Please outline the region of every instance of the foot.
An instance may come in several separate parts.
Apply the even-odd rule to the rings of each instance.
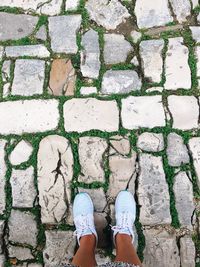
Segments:
[[[97,241],[97,233],[95,229],[93,212],[94,214],[94,208],[93,203],[90,197],[87,193],[80,193],[76,195],[73,206],[73,214],[74,222],[76,229],[75,233],[77,237],[78,243],[80,246],[80,238],[83,236],[95,234],[94,235],[96,238],[96,243]]]
[[[117,234],[126,234],[132,236],[132,244],[134,240],[133,226],[135,221],[136,215],[136,204],[133,196],[130,192],[126,191],[121,191],[116,198],[115,207],[116,226],[113,226],[112,229],[114,231],[113,236],[114,242],[115,244],[115,238]]]

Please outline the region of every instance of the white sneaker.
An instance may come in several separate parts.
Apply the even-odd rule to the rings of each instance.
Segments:
[[[80,246],[80,239],[82,236],[95,234],[96,239],[96,245],[98,240],[96,229],[95,231],[94,218],[93,214],[94,212],[94,208],[93,203],[90,197],[87,193],[80,193],[76,195],[73,205],[73,212],[74,222],[76,229],[75,234],[77,237],[78,243]]]
[[[130,192],[126,191],[121,191],[118,195],[116,199],[115,206],[115,210],[116,224],[117,225],[112,227],[113,233],[113,235],[114,245],[116,236],[118,233],[122,234],[126,234],[132,236],[132,244],[134,240],[133,226],[135,221],[136,215],[136,204],[133,196]]]

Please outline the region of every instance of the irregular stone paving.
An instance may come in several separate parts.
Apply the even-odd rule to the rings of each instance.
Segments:
[[[93,200],[95,223],[99,237],[96,255],[98,265],[108,261],[116,255],[110,232],[110,225],[115,225],[115,215],[114,202],[119,191],[128,189],[135,196],[137,212],[136,222],[133,228],[135,237],[134,243],[143,262],[143,267],[199,267],[200,257],[199,238],[200,212],[200,97],[200,6],[198,0],[137,0],[133,1],[107,0],[0,0],[0,205],[0,267],[53,267],[65,265],[70,262],[77,248],[77,243],[73,233],[74,229],[72,207],[76,192],[87,192]]]

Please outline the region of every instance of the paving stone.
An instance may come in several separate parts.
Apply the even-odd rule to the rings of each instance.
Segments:
[[[105,256],[104,252],[101,250],[97,250],[95,254],[96,261],[99,267],[99,265],[104,265],[112,260],[108,257],[110,256]]]
[[[179,23],[181,23],[187,20],[187,17],[191,15],[191,4],[189,0],[169,0],[173,9],[174,14],[175,14],[177,19]]]
[[[29,248],[21,247],[20,247],[9,245],[8,248],[8,253],[10,258],[17,258],[19,260],[23,260],[21,261],[25,260],[34,259],[33,255],[32,254],[30,249]]]
[[[188,145],[191,155],[193,163],[197,177],[197,183],[200,189],[200,156],[199,158],[200,152],[200,137],[194,137],[189,140]]]
[[[176,90],[180,88],[185,89],[190,89],[191,87],[191,72],[188,63],[189,58],[188,57],[189,53],[188,48],[184,45],[183,44],[183,38],[181,37],[178,37],[174,38],[170,38],[169,41],[168,48],[166,56],[165,65],[165,71],[166,81],[164,85],[165,89],[168,90]]]
[[[80,94],[84,95],[97,94],[98,92],[96,87],[81,87],[80,92]]]
[[[50,100],[23,100],[4,102],[0,103],[0,114],[2,115],[0,118],[0,133],[5,135],[12,134],[32,133],[37,132],[44,132],[50,130],[56,129],[58,125],[59,116],[58,107],[58,101],[54,99]]]
[[[6,260],[4,255],[0,255],[0,266],[2,267],[6,266],[4,264]]]
[[[166,181],[165,174],[163,169],[163,165],[162,158],[153,156],[149,154],[141,154],[139,158],[139,162],[140,170],[138,181],[139,181],[138,194],[139,205],[141,205],[140,214],[140,220],[141,224],[146,225],[169,224],[171,223],[170,207],[169,198],[168,186]]]
[[[6,201],[5,188],[5,184],[6,182],[5,177],[7,169],[6,163],[5,160],[5,150],[7,143],[7,141],[2,139],[0,139],[0,172],[0,205],[0,215],[2,215],[3,214],[6,207]]]
[[[197,20],[199,24],[200,22],[200,13],[197,17]]]
[[[137,20],[137,24],[139,28],[150,28],[156,26],[163,26],[168,23],[173,22],[173,18],[170,14],[170,12],[167,0],[153,0],[150,5],[148,0],[137,0],[136,3],[135,8],[135,12]]]
[[[70,59],[54,59],[51,67],[49,85],[49,93],[57,96],[66,95],[70,96],[74,95],[75,88],[76,82],[76,75],[75,70]]]
[[[122,112],[121,110],[122,123],[123,127],[127,129],[137,129],[141,127],[153,128],[154,127],[160,127],[165,126],[165,115],[162,103],[162,99],[161,96],[140,96],[138,97],[130,96],[125,99],[122,99]]]
[[[0,59],[1,61],[4,55],[4,47],[2,46],[0,46]]]
[[[15,58],[18,57],[22,57],[26,56],[29,57],[33,57],[46,58],[50,56],[50,52],[48,50],[44,45],[40,44],[36,45],[30,45],[12,46],[7,46],[5,49],[6,58],[7,57]]]
[[[145,77],[149,79],[150,79],[151,82],[160,83],[162,78],[163,66],[162,52],[164,47],[164,41],[162,40],[149,40],[147,41],[142,41],[140,44],[140,53],[142,65],[144,72]]]
[[[150,152],[159,152],[163,150],[164,148],[164,141],[163,134],[159,134],[147,132],[143,132],[138,138],[137,145],[137,147],[145,151]]]
[[[96,212],[103,212],[107,205],[106,197],[103,189],[101,188],[96,189],[92,189],[80,188],[79,186],[78,191],[80,192],[84,192],[89,194],[92,199],[94,206]]]
[[[65,10],[68,11],[73,11],[77,10],[78,7],[80,3],[80,0],[66,0],[65,6]]]
[[[198,0],[191,0],[193,7],[193,9],[199,5],[199,4]]]
[[[104,94],[122,94],[129,93],[133,91],[136,91],[141,89],[141,80],[138,75],[134,70],[110,70],[106,71],[103,77],[102,86],[101,92]]]
[[[47,40],[47,31],[45,25],[41,26],[37,32],[36,31],[35,37],[40,40],[45,41]]]
[[[149,88],[145,91],[148,93],[157,91],[155,92],[159,92],[162,93],[164,88],[162,87],[150,87],[152,88]]]
[[[180,266],[180,261],[178,248],[176,242],[176,236],[173,234],[169,234],[166,230],[154,229],[150,229],[148,230],[144,230],[145,240],[146,245],[144,251],[144,257],[143,266],[146,267],[155,267],[153,266],[159,267]]]
[[[191,27],[190,28],[190,29],[192,33],[192,37],[198,44],[200,41],[200,27],[198,26],[193,26]]]
[[[15,14],[11,14],[4,12],[0,12],[0,41],[15,40],[17,40],[28,36],[33,32],[35,27],[36,27],[38,21],[38,17],[36,16],[25,15],[21,14],[19,15]]]
[[[130,143],[130,142],[128,138],[129,137],[117,135],[116,136],[112,136],[110,140],[111,147],[109,151],[109,154],[117,153],[122,155],[126,155],[130,153],[130,148],[131,150]]]
[[[4,236],[4,232],[5,222],[2,220],[0,220],[0,254],[4,253],[3,252],[3,245],[4,241],[3,240]]]
[[[97,181],[100,182],[105,182],[104,170],[103,168],[104,164],[103,161],[103,157],[106,151],[108,145],[107,144],[106,140],[98,137],[81,137],[79,141],[79,159],[81,167],[81,174],[78,179],[81,182],[89,183]]]
[[[88,12],[91,19],[95,21],[98,25],[102,26],[108,30],[112,30],[114,29],[128,18],[130,15],[128,11],[125,6],[124,6],[117,0],[90,0],[88,1],[87,1],[85,6]]]
[[[3,62],[2,68],[1,72],[2,70],[2,76],[3,82],[9,81],[10,79],[10,74],[11,64],[11,60],[7,60]]]
[[[98,237],[98,248],[105,248],[108,246],[108,242],[107,233],[106,235],[105,230],[108,226],[108,223],[106,217],[107,217],[107,213],[104,212],[102,213],[95,212],[94,215],[94,220],[97,233]]]
[[[195,49],[195,53],[197,61],[197,76],[200,77],[200,46],[197,46]]]
[[[78,31],[80,27],[81,21],[81,15],[66,15],[68,16],[63,16],[49,17],[49,33],[51,40],[51,47],[53,51],[53,52],[57,53],[76,54],[78,50],[78,47],[76,41],[76,34]]]
[[[141,39],[142,35],[140,32],[134,30],[134,31],[131,32],[131,37],[134,43],[136,43]]]
[[[5,98],[6,97],[10,94],[10,90],[11,84],[9,83],[7,83],[3,85],[3,92],[2,96]]]
[[[36,247],[37,243],[37,236],[38,232],[37,225],[35,220],[35,216],[32,213],[28,212],[22,212],[18,210],[12,210],[11,213],[8,223],[9,231],[9,241],[18,243],[23,244],[32,245],[30,246]]]
[[[126,60],[129,53],[133,51],[133,48],[128,41],[126,41],[124,36],[120,34],[116,34],[113,33],[109,34],[104,34],[104,50],[103,55],[104,53],[104,58],[105,64],[113,64],[124,63]]]
[[[134,64],[135,66],[139,66],[139,62],[136,56],[134,56],[131,61],[130,63]]]
[[[193,241],[191,237],[182,237],[180,240],[180,252],[181,266],[186,267],[195,267],[195,246]]]
[[[12,172],[10,183],[11,183],[12,191],[12,203],[13,207],[18,208],[29,208],[33,207],[35,199],[37,195],[37,193],[36,189],[34,185],[34,170],[32,166],[24,170],[17,170],[13,169]]]
[[[45,3],[40,3],[42,2],[41,0],[38,6],[38,13],[41,14],[52,16],[60,14],[63,2],[61,1],[63,0],[51,0],[50,2],[48,1],[43,2]]]
[[[46,137],[42,139],[39,146],[38,157],[38,181],[39,199],[39,203],[41,207],[41,217],[42,223],[53,224],[59,223],[62,219],[66,217],[71,199],[71,188],[70,188],[73,175],[73,157],[71,147],[69,141],[65,138],[61,136],[56,135],[52,135]]]
[[[197,99],[193,96],[182,96],[170,95],[168,98],[168,105],[173,121],[173,128],[175,128],[183,130],[188,130],[199,127],[198,126],[199,108],[197,101]]]
[[[80,68],[83,76],[86,77],[96,79],[98,78],[100,69],[100,57],[99,38],[98,33],[92,29],[91,29],[84,34],[83,33],[82,39],[81,46],[82,44],[81,57],[81,64]]]
[[[9,157],[9,159],[12,165],[18,165],[27,161],[28,161],[33,151],[33,147],[32,146],[28,141],[22,140],[21,141],[17,143],[17,144],[11,153]]]
[[[66,264],[69,263],[69,259],[73,257],[76,244],[76,240],[73,235],[73,231],[45,231],[46,240],[46,244],[45,248],[43,252],[43,255],[45,266],[49,267],[53,267]]]
[[[65,102],[64,107],[64,121],[65,131],[68,132],[74,131],[81,132],[88,131],[93,129],[110,132],[118,130],[119,124],[119,113],[116,101],[104,101],[91,98],[87,98],[83,99],[73,99]]]
[[[168,32],[169,31],[174,32],[179,30],[183,30],[184,28],[185,27],[181,24],[175,24],[177,25],[164,26],[156,27],[148,29],[145,31],[145,35],[147,35],[153,38],[157,37],[162,33]]]
[[[14,77],[11,93],[13,95],[30,96],[43,93],[43,89],[45,76],[45,61],[39,60],[22,59],[18,59],[15,64]]]
[[[191,230],[193,229],[193,228],[191,224],[192,219],[194,210],[195,210],[195,206],[193,200],[193,187],[191,182],[186,172],[180,172],[175,176],[174,180],[173,191],[174,189],[175,201],[176,209],[178,213],[178,216],[181,226],[186,227]]]
[[[116,197],[121,190],[126,190],[128,187],[131,178],[134,182],[136,178],[136,152],[132,151],[132,153],[131,157],[125,157],[121,155],[114,155],[109,157],[110,176],[109,181],[109,186],[107,194],[107,196],[113,200],[115,200]],[[134,192],[136,188],[132,188],[131,191]]]

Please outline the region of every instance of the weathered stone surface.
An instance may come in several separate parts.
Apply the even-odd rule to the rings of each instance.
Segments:
[[[81,167],[81,174],[78,178],[80,182],[90,183],[96,181],[100,182],[104,182],[105,179],[103,165],[104,167],[103,160],[103,156],[105,153],[108,145],[107,144],[106,140],[98,137],[81,137],[79,141],[79,159]]]
[[[97,93],[97,88],[95,87],[81,87],[80,92],[80,94],[84,95],[97,94],[98,92]]]
[[[72,231],[45,231],[46,241],[46,246],[43,252],[43,255],[45,266],[49,267],[53,267],[66,264],[69,263],[69,259],[73,258],[76,242]]]
[[[34,202],[37,195],[37,193],[36,189],[34,185],[34,170],[32,166],[24,170],[17,170],[13,169],[10,181],[12,189],[12,203],[13,207],[18,208],[29,208],[33,207]]]
[[[37,32],[36,31],[35,37],[40,40],[45,41],[47,40],[47,31],[45,25],[41,26]]]
[[[146,35],[148,35],[153,38],[153,37],[157,37],[162,33],[164,33],[170,31],[175,32],[173,31],[183,30],[184,28],[184,26],[180,24],[178,24],[174,25],[164,26],[151,28],[146,31],[145,32]]]
[[[81,71],[83,76],[85,77],[97,79],[99,75],[100,67],[100,57],[99,38],[98,33],[92,29],[91,29],[85,33],[82,37],[82,47],[83,49],[81,51]]]
[[[9,245],[8,248],[8,253],[10,258],[17,258],[19,260],[23,260],[34,259],[33,255],[32,254],[30,249],[29,248],[21,247],[20,247]]]
[[[173,121],[173,128],[175,128],[183,130],[188,130],[199,127],[198,126],[199,108],[197,101],[197,99],[193,96],[180,96],[172,95],[168,97],[168,105]]]
[[[104,0],[90,0],[86,2],[86,6],[85,6],[89,14],[91,19],[95,21],[97,24],[102,26],[108,30],[116,29],[116,27],[122,23],[126,18],[130,17],[130,15],[127,10],[125,6],[124,6],[117,0],[110,0],[112,1]]]
[[[179,22],[180,23],[181,23],[187,20],[187,18],[191,13],[191,5],[189,0],[169,0],[172,6],[173,10],[174,14],[175,12],[176,17]]]
[[[149,154],[141,154],[139,158],[139,164],[140,168],[138,193],[139,205],[141,205],[140,214],[140,222],[144,225],[171,224],[171,218],[169,206],[170,206],[169,199],[168,185],[167,185],[163,168],[162,158],[153,156]]]
[[[7,46],[5,49],[5,53],[7,57],[13,57],[13,58],[25,56],[29,57],[33,57],[46,58],[50,56],[50,53],[44,45],[40,44],[36,45],[31,45],[13,46]]]
[[[200,156],[199,158],[200,152],[200,137],[194,137],[190,139],[188,144],[190,152],[192,157],[193,163],[197,177],[197,183],[200,189]]]
[[[195,49],[195,53],[197,61],[197,76],[200,77],[200,46],[197,46]]]
[[[181,225],[181,226],[186,227],[192,230],[192,225],[191,225],[194,209],[195,211],[195,206],[193,200],[193,187],[191,182],[186,172],[180,172],[175,176],[174,180],[174,184],[173,187],[175,198],[175,203],[178,214],[179,221]]]
[[[190,28],[190,29],[192,33],[192,37],[198,44],[200,41],[200,27],[198,26],[193,26],[191,27]]]
[[[132,91],[136,91],[141,89],[141,81],[137,74],[138,73],[133,70],[108,70],[104,75],[103,77],[102,86],[101,92],[104,94],[122,94],[129,93]]]
[[[108,240],[107,236],[105,232],[105,228],[108,227],[108,223],[106,217],[107,217],[107,213],[104,212],[102,213],[95,212],[94,215],[94,220],[97,233],[98,237],[98,248],[104,248],[108,246]]]
[[[37,243],[37,237],[38,231],[37,226],[34,215],[32,213],[28,212],[22,212],[18,210],[12,210],[11,213],[8,223],[9,231],[9,241],[18,243],[23,244],[31,245],[31,246],[35,247]]]
[[[137,18],[137,24],[139,28],[148,28],[156,26],[163,26],[168,23],[173,21],[173,19],[170,13],[167,0],[153,0],[150,5],[148,0],[137,0],[136,3],[135,9],[135,13]]]
[[[166,267],[173,266],[175,267],[180,266],[180,261],[178,248],[176,243],[176,239],[175,235],[171,234],[164,230],[163,231],[159,229],[151,229],[149,230],[144,230],[145,240],[146,245],[144,251],[144,257],[143,266],[146,267]]]
[[[149,93],[150,92],[155,92],[156,91],[162,93],[163,91],[163,87],[151,87],[149,88],[145,91]]]
[[[111,173],[110,176],[109,181],[110,181],[108,190],[107,195],[107,196],[113,200],[115,199],[118,194],[121,190],[126,190],[128,187],[131,180],[135,181],[136,177],[136,152],[132,151],[132,153],[131,157],[125,157],[121,155],[114,155],[109,157],[109,165]],[[135,192],[135,188],[131,188],[131,192]]]
[[[57,96],[66,95],[74,95],[76,81],[76,77],[75,70],[70,59],[54,59],[51,68],[50,74],[49,89],[49,93],[50,93]]]
[[[168,48],[166,56],[165,65],[165,71],[166,81],[164,85],[165,89],[168,90],[176,90],[180,88],[185,89],[190,89],[191,87],[191,72],[188,63],[188,56],[189,52],[187,47],[183,44],[183,38],[181,37],[178,37],[174,38],[170,38],[169,41]]]
[[[134,30],[134,31],[131,32],[131,37],[134,43],[136,43],[141,39],[142,35],[141,33]]]
[[[10,88],[11,84],[10,83],[6,83],[5,85],[4,83],[3,90],[3,96],[4,98],[8,96],[10,92]]]
[[[163,134],[159,134],[147,132],[144,133],[143,133],[138,137],[137,146],[137,147],[145,151],[150,152],[159,152],[163,150],[164,148],[164,143]]]
[[[98,212],[103,212],[105,209],[107,205],[106,197],[103,189],[102,188],[94,189],[78,188],[79,192],[84,192],[89,194],[93,202],[95,211]]]
[[[78,7],[80,3],[80,0],[66,0],[65,6],[65,10],[68,11],[72,11],[77,10]]]
[[[69,132],[74,131],[81,132],[88,131],[93,129],[110,132],[118,130],[119,124],[119,113],[116,101],[104,101],[91,98],[87,98],[83,99],[73,99],[65,102],[64,107],[64,119],[65,131]]]
[[[96,261],[98,265],[104,265],[109,262],[111,261],[109,257],[110,256],[105,256],[104,252],[101,250],[97,250],[95,254]]]
[[[7,167],[5,161],[5,150],[7,142],[6,140],[0,139],[0,172],[0,205],[0,214],[1,216],[4,212],[6,205],[5,185],[6,179],[5,181],[6,170],[7,172]]]
[[[106,64],[113,64],[124,63],[126,60],[128,55],[132,50],[133,52],[133,48],[128,41],[126,41],[124,36],[120,34],[116,34],[112,33],[114,34],[105,34],[104,37],[105,44],[104,45],[104,60]]]
[[[1,113],[0,122],[0,133],[5,135],[10,134],[18,134],[27,133],[42,132],[50,130],[56,129],[58,125],[59,116],[58,107],[58,100],[23,100],[25,101],[18,100],[20,101],[4,102],[0,103],[0,115]]]
[[[199,24],[200,22],[200,13],[197,17],[197,20]]]
[[[4,264],[6,260],[4,255],[0,255],[0,266],[2,267],[6,266]]]
[[[71,199],[71,190],[70,185],[73,175],[73,157],[71,147],[69,141],[65,138],[61,136],[56,135],[52,135],[46,137],[40,142],[38,154],[38,181],[39,199],[39,203],[41,207],[41,217],[42,223],[54,224],[59,222],[67,216],[68,207],[70,203]]]
[[[134,66],[139,66],[140,65],[138,60],[136,56],[134,56],[131,61],[130,63],[136,65]]]
[[[11,60],[7,60],[3,62],[2,69],[2,76],[3,82],[6,82],[10,80],[10,74],[11,64]]]
[[[186,267],[195,267],[195,246],[193,241],[191,237],[182,237],[180,240],[180,252],[181,266]]]
[[[80,27],[81,21],[81,15],[70,15],[66,16],[63,16],[49,17],[49,33],[51,40],[51,47],[53,51],[53,52],[60,53],[73,54],[77,53],[78,49],[78,47],[76,41],[76,34]]]
[[[144,75],[145,77],[150,79],[151,82],[160,83],[161,81],[163,69],[163,64],[162,53],[164,46],[164,41],[162,40],[149,40],[147,41],[142,41],[140,44],[140,54],[142,62],[142,66],[144,71]]]
[[[33,151],[33,147],[32,146],[28,141],[22,140],[15,146],[15,147],[11,153],[9,157],[9,159],[12,165],[18,165],[27,161],[28,161]]]
[[[138,97],[130,96],[125,99],[122,99],[122,112],[121,110],[122,121],[123,127],[127,129],[137,129],[141,127],[153,128],[154,127],[159,127],[165,126],[165,115],[162,103],[162,99],[161,96],[140,96]]]
[[[193,9],[199,5],[199,1],[197,0],[191,0],[193,8]]]
[[[116,136],[112,136],[110,139],[111,149],[110,147],[109,154],[114,154],[112,153],[116,154],[117,153],[122,155],[126,155],[130,153],[130,142],[128,138],[129,137],[124,136],[120,136],[118,135]]]
[[[43,89],[45,74],[45,61],[39,60],[19,59],[17,61],[16,59],[14,74],[14,78],[12,86],[11,94],[14,95],[31,96],[37,94],[41,94],[43,93]]]
[[[4,232],[5,222],[2,220],[0,220],[0,254],[3,253],[3,244]]]
[[[15,40],[17,40],[25,37],[30,35],[33,31],[38,21],[38,17],[34,16],[20,14],[20,15],[15,14],[11,14],[3,12],[0,12],[0,41]]]
[[[167,138],[167,151],[168,163],[170,166],[177,167],[181,166],[182,164],[186,164],[190,162],[189,157],[186,145],[185,145],[181,136],[175,133],[170,133]]]

